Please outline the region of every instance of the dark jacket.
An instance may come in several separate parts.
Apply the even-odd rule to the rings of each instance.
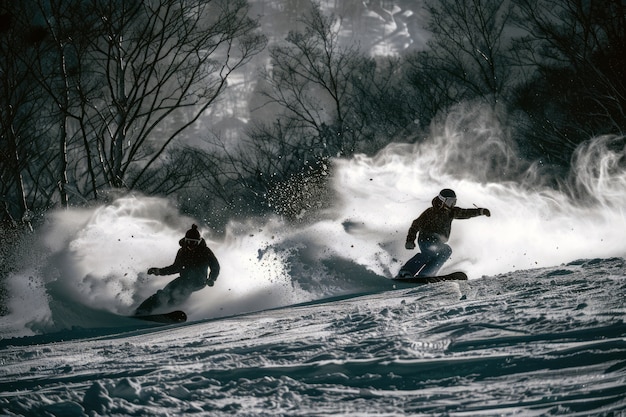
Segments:
[[[220,270],[220,266],[217,259],[214,254],[206,244],[203,238],[196,249],[185,248],[183,238],[179,242],[181,249],[178,250],[174,263],[170,266],[159,269],[159,275],[169,275],[179,273],[182,279],[193,281],[199,284],[207,280],[207,271],[210,267],[210,272],[209,279],[214,281],[217,277]]]
[[[433,201],[433,206],[427,209],[416,219],[412,223],[409,229],[407,237],[407,242],[414,242],[419,232],[420,234],[420,240],[429,240],[435,242],[446,242],[449,238],[451,230],[451,224],[453,219],[467,219],[479,216],[483,214],[484,209],[479,208],[467,209],[456,207],[449,209],[442,206],[437,197]]]

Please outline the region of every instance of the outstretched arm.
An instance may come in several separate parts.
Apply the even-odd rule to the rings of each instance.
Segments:
[[[453,210],[453,215],[455,219],[467,219],[483,215],[490,217],[491,213],[490,213],[489,209],[483,208],[475,208],[469,209],[454,207]]]
[[[182,264],[180,258],[181,254],[180,249],[173,264],[169,266],[162,268],[148,268],[148,274],[153,275],[169,275],[173,274],[178,273],[182,270]]]

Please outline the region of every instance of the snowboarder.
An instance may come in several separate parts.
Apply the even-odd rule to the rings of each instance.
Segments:
[[[212,287],[219,274],[220,266],[214,254],[200,235],[197,225],[193,224],[191,228],[186,233],[184,238],[179,241],[179,245],[181,246],[172,265],[162,268],[148,268],[148,275],[170,275],[180,272],[180,276],[169,283],[161,290],[144,301],[135,311],[135,315],[144,315],[151,314],[153,310],[161,307],[177,305],[183,302],[194,292],[202,289],[207,285]],[[210,268],[210,273],[207,279],[208,268]]]
[[[411,223],[406,240],[405,248],[409,250],[416,249],[415,240],[419,232],[418,243],[421,252],[409,260],[399,271],[398,277],[429,276],[435,276],[439,270],[452,253],[450,246],[446,244],[451,231],[451,223],[453,219],[467,219],[482,215],[490,217],[490,211],[485,208],[466,209],[455,207],[456,201],[456,193],[450,189],[443,189],[432,201],[432,207],[428,208],[416,219]]]

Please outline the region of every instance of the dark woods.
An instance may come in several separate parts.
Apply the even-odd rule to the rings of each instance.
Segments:
[[[575,146],[596,134],[622,133],[626,125],[625,4],[620,0],[479,0],[471,1],[441,0],[428,2],[430,40],[427,48],[396,57],[375,57],[339,37],[347,21],[323,12],[316,3],[297,10],[297,29],[271,43],[245,0],[100,0],[78,1],[50,0],[3,1],[0,5],[0,186],[2,198],[0,217],[6,228],[29,229],[49,209],[103,202],[120,192],[133,191],[177,199],[183,210],[219,228],[228,218],[273,212],[293,218],[324,205],[330,157],[374,153],[392,141],[419,141],[434,118],[461,102],[476,102],[492,108],[527,158],[566,170]],[[249,108],[250,120],[231,130],[205,124],[203,116],[223,112],[229,92],[253,84],[254,93],[232,101]]]

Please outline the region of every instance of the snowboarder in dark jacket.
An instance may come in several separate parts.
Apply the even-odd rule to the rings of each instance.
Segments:
[[[169,283],[161,290],[144,301],[136,310],[135,315],[142,315],[151,314],[153,310],[163,307],[170,307],[182,303],[194,292],[203,289],[206,285],[213,286],[219,274],[220,266],[214,254],[206,244],[205,240],[201,236],[195,223],[191,229],[187,231],[185,237],[178,242],[181,246],[172,265],[162,268],[148,268],[148,275],[169,275],[178,273],[181,275]],[[210,267],[210,273],[207,279],[207,272]]]
[[[443,189],[432,201],[432,207],[428,208],[416,219],[412,223],[409,229],[405,245],[406,249],[412,250],[416,247],[415,242],[416,236],[420,250],[420,252],[408,261],[400,270],[398,276],[402,277],[425,276],[434,276],[450,256],[453,251],[446,243],[450,237],[452,219],[467,219],[482,215],[490,217],[490,210],[483,208],[465,209],[456,207],[456,193],[450,189]]]

